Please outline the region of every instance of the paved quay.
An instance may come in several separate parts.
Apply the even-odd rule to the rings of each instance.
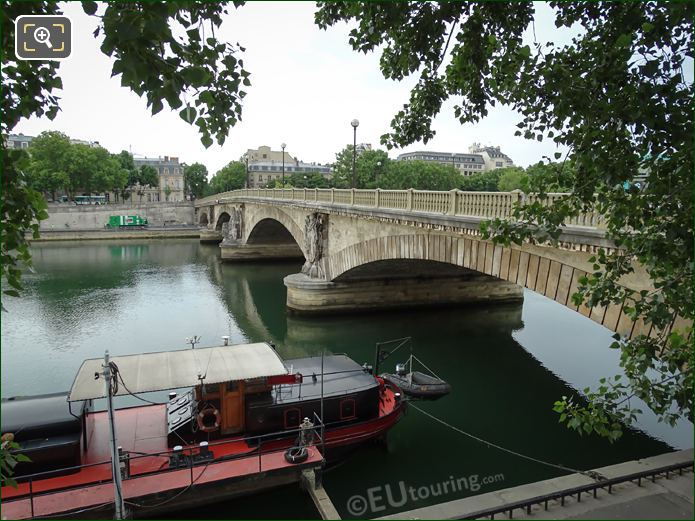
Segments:
[[[595,499],[590,492],[582,494],[579,502],[576,495],[564,497],[564,507],[560,499],[550,500],[546,511],[543,503],[533,505],[529,514],[523,507],[515,509],[512,516],[517,519],[693,519],[693,448],[600,468],[594,470],[609,479],[619,478],[676,464],[689,462],[691,466],[683,470],[682,475],[678,471],[670,472],[668,478],[663,474],[656,477],[654,483],[651,477],[642,478],[639,484],[635,481],[612,485],[612,493],[600,488]],[[386,516],[378,519],[444,519],[481,518],[476,513],[535,498],[595,483],[593,479],[583,474],[572,474],[566,476],[510,488]],[[497,514],[498,519],[509,518],[508,512]]]

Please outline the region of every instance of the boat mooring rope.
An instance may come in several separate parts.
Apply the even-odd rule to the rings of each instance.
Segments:
[[[449,428],[463,435],[475,440],[488,446],[513,455],[544,465],[570,472],[585,475],[597,481],[601,481],[608,478],[595,471],[584,471],[572,468],[563,465],[548,462],[508,449],[464,431],[452,425],[424,410],[410,402],[409,405],[421,413],[444,426]]]

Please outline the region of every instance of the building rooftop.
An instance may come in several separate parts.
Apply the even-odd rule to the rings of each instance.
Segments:
[[[440,160],[444,161],[453,159],[455,161],[466,158],[468,162],[484,164],[484,160],[480,154],[470,153],[455,153],[447,152],[425,151],[414,151],[400,154],[397,156],[397,160],[400,160],[414,158],[412,159],[424,158]]]
[[[162,156],[154,158],[142,157],[139,158],[135,157],[133,159],[134,163],[164,163],[179,164],[179,157]]]

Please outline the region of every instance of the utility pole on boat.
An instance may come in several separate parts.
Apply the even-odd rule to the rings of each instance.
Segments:
[[[110,445],[112,468],[112,474],[114,486],[114,495],[115,519],[124,519],[125,515],[125,510],[124,499],[122,493],[122,482],[120,468],[120,461],[117,443],[114,413],[112,389],[112,379],[114,378],[111,369],[108,350],[106,350],[104,358],[103,373],[105,382],[109,423]]]
[[[322,455],[324,459],[326,458],[325,451],[325,438],[324,405],[324,358],[325,348],[322,348],[321,359],[321,376],[320,399],[321,439],[321,449]]]

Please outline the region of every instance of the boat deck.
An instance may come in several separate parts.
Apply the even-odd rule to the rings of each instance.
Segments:
[[[260,472],[269,473],[293,467],[300,469],[310,466],[320,466],[323,459],[317,447],[308,447],[309,457],[302,465],[291,465],[285,461],[283,452],[265,453],[261,455],[233,460],[217,462],[190,468],[136,477],[123,481],[123,492],[125,501],[133,500],[158,494],[183,490],[193,483],[197,486],[232,479],[256,475]],[[114,501],[114,488],[111,482],[34,496],[33,501],[28,497],[11,501],[3,501],[2,513],[3,519],[26,519],[39,516],[47,516],[105,505]]]
[[[117,429],[117,441],[124,451],[132,453],[130,467],[132,476],[160,471],[168,466],[170,448],[167,445],[167,437],[165,404],[121,409],[115,411],[115,421]],[[108,426],[108,417],[106,411],[89,414],[88,425],[87,448],[83,455],[83,465],[90,465],[74,473],[41,480],[32,484],[32,492],[37,493],[111,480],[110,454]],[[242,438],[236,438],[215,446],[213,452],[216,458],[227,456],[239,456],[256,451]],[[16,489],[10,488],[3,489],[3,500],[29,494],[29,483],[20,483]],[[138,457],[137,453],[162,455]]]

